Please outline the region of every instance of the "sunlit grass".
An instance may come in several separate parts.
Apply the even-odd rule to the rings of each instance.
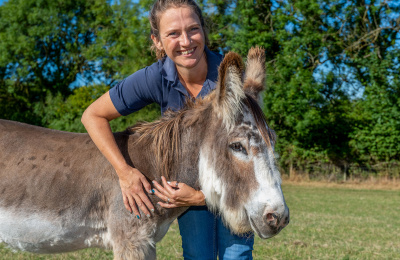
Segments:
[[[268,240],[263,240],[256,238],[253,255],[255,259],[400,259],[400,241],[399,237],[400,223],[400,191],[372,190],[363,190],[357,189],[299,186],[285,184],[283,188],[286,200],[290,209],[291,219],[290,224],[277,236]],[[0,246],[0,259],[108,259],[112,259],[112,252],[98,249],[85,250],[68,254],[54,255],[36,255],[24,253],[14,253]],[[157,244],[158,259],[176,259],[182,256],[181,242],[177,225],[175,221],[161,242]]]

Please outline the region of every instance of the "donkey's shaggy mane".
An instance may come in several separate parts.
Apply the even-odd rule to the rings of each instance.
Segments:
[[[210,113],[206,110],[212,109],[212,105],[210,101],[214,98],[215,90],[205,98],[196,100],[188,99],[183,109],[177,111],[167,110],[160,119],[152,122],[140,122],[127,129],[130,134],[139,133],[140,135],[136,142],[144,142],[155,150],[156,161],[161,170],[162,175],[168,177],[174,160],[177,160],[181,155],[181,141],[182,133],[195,123],[204,119]],[[265,116],[257,103],[250,95],[246,95],[240,102],[241,106],[246,105],[251,112],[255,120],[257,128],[268,147],[271,147],[272,143],[276,139],[274,131],[268,128]]]
[[[207,114],[206,110],[211,108],[211,103],[210,101],[213,97],[215,92],[211,92],[206,98],[196,100],[188,98],[186,101],[184,106],[181,110],[175,111],[168,109],[160,119],[152,122],[140,122],[129,128],[127,130],[130,134],[139,133],[140,137],[135,141],[138,143],[143,142],[154,150],[157,164],[161,171],[161,175],[168,177],[174,160],[177,160],[181,155],[181,137],[183,132],[185,131],[196,122],[204,118],[204,114]]]

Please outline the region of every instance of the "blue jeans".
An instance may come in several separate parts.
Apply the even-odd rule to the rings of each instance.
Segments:
[[[249,234],[242,236],[232,234],[228,228],[224,226],[220,217],[208,211],[206,206],[202,206],[200,207],[190,207],[185,213],[178,217],[178,221],[180,232],[182,238],[183,256],[185,260],[199,259],[204,260],[208,260],[217,259],[217,254],[220,260],[247,260],[252,259],[252,253],[254,241],[254,234]]]

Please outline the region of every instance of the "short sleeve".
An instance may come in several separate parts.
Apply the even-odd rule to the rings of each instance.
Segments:
[[[125,116],[141,109],[147,105],[154,103],[160,104],[162,99],[162,77],[159,68],[159,63],[157,62],[149,66],[134,73],[123,80],[109,91],[110,97],[115,107],[120,114]]]

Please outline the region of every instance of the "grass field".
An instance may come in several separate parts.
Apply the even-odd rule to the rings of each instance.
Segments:
[[[263,240],[256,238],[253,255],[255,259],[400,259],[400,190],[373,190],[353,189],[337,187],[320,187],[286,184],[283,187],[286,200],[290,209],[291,219],[290,224],[277,236],[268,240]],[[24,253],[14,253],[0,245],[0,259],[108,259],[112,259],[112,253],[108,251],[91,249],[62,255],[36,255]],[[158,259],[172,259],[181,258],[182,253],[178,225],[174,222],[166,236],[157,246]]]

